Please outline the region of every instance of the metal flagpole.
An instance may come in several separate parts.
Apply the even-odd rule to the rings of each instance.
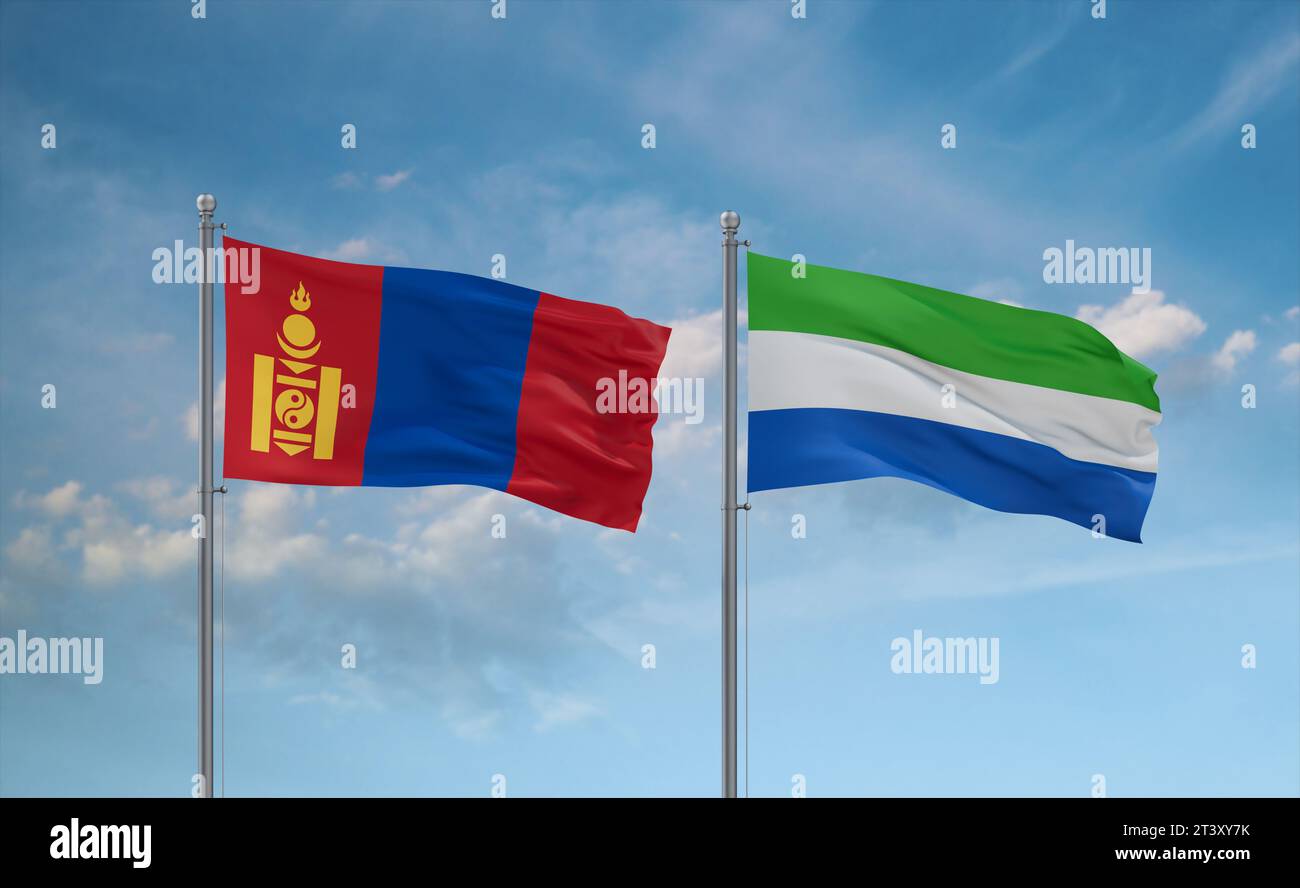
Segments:
[[[724,373],[723,472],[722,650],[723,720],[723,796],[730,799],[737,796],[737,533],[737,338],[737,250],[739,243],[735,236],[741,222],[736,212],[728,211],[721,214],[720,221],[723,233]]]
[[[200,504],[203,532],[199,542],[198,622],[199,641],[199,767],[202,778],[202,798],[213,797],[213,435],[213,266],[212,253],[214,233],[213,214],[217,203],[214,195],[203,193],[195,199],[201,221],[199,226],[201,257],[200,288],[200,407],[199,411],[200,455]]]

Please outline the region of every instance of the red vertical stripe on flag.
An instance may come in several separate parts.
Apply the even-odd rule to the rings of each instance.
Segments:
[[[566,299],[542,293],[536,310],[519,406],[516,461],[507,492],[571,516],[620,529],[635,531],[652,471],[652,428],[658,412],[651,393],[666,350],[671,329],[630,317],[612,307]],[[615,390],[611,413],[598,410],[598,395],[621,382],[625,394],[644,384],[646,395],[643,412],[630,412],[628,399]]]
[[[224,477],[284,483],[351,486],[362,482],[366,442],[375,399],[384,267],[323,260],[224,238],[224,249],[259,250],[260,287],[256,293],[242,293],[240,283],[228,279],[226,287],[226,398],[224,448]]]

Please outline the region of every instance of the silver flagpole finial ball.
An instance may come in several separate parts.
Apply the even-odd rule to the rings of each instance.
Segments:
[[[740,217],[738,213],[731,211],[726,211],[721,214],[720,220],[721,226],[723,230],[737,230],[740,225]]]
[[[196,201],[197,209],[202,213],[209,213],[215,210],[217,202],[214,196],[208,193],[204,193],[197,196]]]

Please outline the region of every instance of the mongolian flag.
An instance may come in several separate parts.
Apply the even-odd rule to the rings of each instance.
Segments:
[[[298,255],[225,238],[224,249],[260,251],[260,288],[248,294],[235,282],[226,284],[226,391],[224,471],[227,478],[299,484],[354,486],[476,485],[500,490],[568,515],[614,528],[635,531],[652,471],[652,428],[658,412],[653,397],[612,411],[599,395],[614,380],[639,379],[653,388],[671,330],[604,305],[572,300],[490,279],[449,272],[345,263]]]

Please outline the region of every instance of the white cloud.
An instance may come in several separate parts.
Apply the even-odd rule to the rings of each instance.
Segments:
[[[1118,304],[1108,307],[1097,305],[1083,305],[1077,310],[1076,318],[1097,328],[1125,353],[1136,358],[1143,358],[1156,353],[1174,351],[1202,334],[1206,328],[1205,322],[1186,306],[1164,302],[1165,295],[1162,291],[1152,290],[1146,293],[1133,292]]]
[[[171,529],[132,522],[105,495],[82,496],[82,484],[69,481],[40,496],[18,495],[18,505],[30,507],[57,521],[69,522],[56,544],[51,528],[41,525],[24,528],[7,549],[8,554],[26,567],[52,575],[64,574],[78,552],[81,556],[81,575],[85,582],[95,585],[107,585],[132,577],[159,578],[170,574],[185,565],[194,566],[195,548],[188,522],[173,524]]]
[[[368,262],[376,264],[395,264],[407,262],[405,254],[401,251],[368,237],[361,237],[344,241],[332,250],[326,251],[323,257],[346,262]]]
[[[1300,318],[1300,305],[1296,306],[1292,306],[1285,311],[1284,316],[1286,319],[1294,321]]]
[[[226,399],[226,379],[223,377],[218,384],[214,396],[213,408],[214,414],[214,439],[220,441],[224,436],[224,419]],[[194,442],[198,442],[200,437],[199,418],[199,405],[196,400],[188,407],[183,419],[188,439]]]
[[[1011,297],[1021,295],[1021,287],[1009,278],[996,280],[980,282],[970,288],[969,295],[979,298],[997,302],[1015,307],[1024,307],[1023,303]]]
[[[386,192],[394,189],[409,179],[412,173],[411,169],[397,171],[391,174],[382,174],[375,177],[375,184],[378,189]]]
[[[356,238],[345,241],[326,254],[327,258],[335,259],[341,261],[356,261],[366,257],[372,250],[372,242],[366,238]]]
[[[353,190],[359,188],[362,183],[361,178],[355,173],[351,171],[346,171],[335,176],[331,181],[331,187],[344,190]]]
[[[1282,382],[1288,386],[1300,385],[1300,342],[1291,342],[1281,348],[1276,356],[1279,361],[1295,369],[1288,374]]]
[[[525,555],[518,546],[505,546],[491,535],[494,515],[505,514],[507,538],[518,533],[552,545],[561,523],[572,520],[538,508],[521,511],[513,506],[520,501],[496,491],[471,491],[442,487],[440,496],[431,496],[422,491],[403,507],[408,513],[428,506],[435,513],[431,521],[407,521],[391,538],[377,539],[354,533],[344,538],[336,569],[363,588],[373,588],[394,583],[414,584],[422,589],[436,583],[457,581],[470,576],[484,576],[503,567],[504,561]]]
[[[660,416],[653,427],[654,447],[654,456],[657,464],[661,456],[665,458],[710,449],[721,438],[721,424],[716,422],[704,422],[688,425],[680,415],[666,414]],[[658,464],[655,470],[656,477],[661,472]]]
[[[175,531],[155,530],[146,524],[103,536],[97,539],[87,539],[82,548],[84,580],[93,584],[110,585],[130,576],[140,576],[152,579],[170,575],[182,567],[194,567],[196,554],[195,541],[187,531]]]
[[[1256,335],[1253,330],[1237,330],[1232,333],[1211,359],[1212,364],[1221,371],[1230,372],[1235,368],[1238,361],[1253,351],[1256,346]]]
[[[131,479],[119,483],[116,487],[145,504],[157,518],[170,521],[186,521],[198,508],[197,483],[185,484],[160,476],[143,478]]]
[[[227,541],[227,568],[233,577],[242,580],[264,580],[275,576],[287,567],[329,570],[320,562],[329,552],[326,540],[320,535],[298,529],[312,513],[316,498],[314,489],[278,484],[244,484],[232,495],[231,534]]]
[[[672,332],[659,374],[661,378],[683,380],[683,388],[696,378],[705,380],[701,397],[702,403],[693,406],[702,413],[701,421],[688,422],[684,413],[666,413],[659,416],[653,428],[655,458],[664,457],[710,448],[720,435],[721,427],[703,392],[709,390],[711,380],[721,381],[723,354],[722,313],[721,309],[701,315],[695,315],[669,322]]]
[[[539,732],[546,732],[558,727],[580,723],[599,714],[599,708],[594,703],[569,694],[559,694],[537,691],[530,694],[530,702],[538,717],[533,729]]]
[[[18,537],[5,548],[6,557],[19,566],[37,572],[52,561],[55,556],[55,547],[50,527],[40,525],[23,528]]]
[[[409,519],[432,512],[432,520],[409,520],[388,538],[370,538],[354,533],[335,541],[324,535],[317,488],[289,485],[242,483],[230,492],[227,568],[238,581],[264,581],[289,573],[331,579],[365,592],[389,584],[429,590],[436,583],[452,583],[499,574],[512,582],[524,565],[541,563],[554,545],[559,526],[570,520],[494,491],[476,491],[467,496],[464,488],[438,487],[413,493],[409,504],[393,511]],[[134,576],[161,577],[181,567],[193,567],[195,551],[190,518],[196,505],[186,483],[155,476],[121,481],[116,487],[160,518],[159,526],[132,521],[118,503],[103,494],[85,496],[83,484],[73,479],[38,495],[19,491],[14,506],[40,514],[42,522],[22,529],[5,551],[30,567],[56,567],[52,560],[67,559],[80,552],[87,580],[105,584]],[[507,546],[490,536],[494,514],[508,513],[510,535],[523,535],[528,541]],[[487,606],[485,597],[472,606]]]
[[[15,499],[15,505],[19,507],[33,507],[51,517],[64,517],[72,513],[81,503],[80,495],[83,488],[79,481],[70,480],[44,494],[34,496],[20,490]]]
[[[720,372],[723,358],[722,309],[705,314],[693,316],[668,322],[672,330],[660,375],[665,377],[688,378],[717,376]]]

